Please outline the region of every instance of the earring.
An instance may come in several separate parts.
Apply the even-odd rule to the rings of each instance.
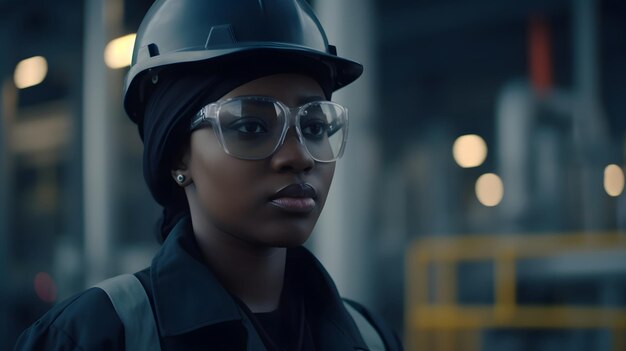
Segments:
[[[179,184],[182,184],[185,180],[185,176],[181,174],[180,174],[176,176],[176,179]]]

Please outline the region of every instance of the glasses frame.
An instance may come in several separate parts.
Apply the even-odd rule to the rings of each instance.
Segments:
[[[312,101],[296,107],[291,108],[275,98],[266,96],[246,95],[213,102],[205,106],[196,114],[191,123],[190,128],[191,132],[208,125],[212,127],[217,137],[219,142],[226,154],[239,159],[248,160],[261,160],[271,157],[284,143],[289,129],[293,127],[295,128],[298,141],[304,148],[308,156],[320,163],[331,163],[342,157],[347,142],[349,122],[348,115],[348,109],[341,105],[331,101],[323,100]],[[275,146],[267,156],[261,157],[244,157],[231,153],[225,142],[219,119],[222,106],[233,101],[250,99],[259,101],[270,102],[275,104],[280,107],[285,116],[282,129],[281,134]],[[342,128],[345,128],[344,136],[337,156],[330,160],[322,160],[312,155],[305,143],[303,135],[300,126],[300,119],[303,113],[309,106],[320,103],[332,105],[340,110],[343,117],[343,123]]]

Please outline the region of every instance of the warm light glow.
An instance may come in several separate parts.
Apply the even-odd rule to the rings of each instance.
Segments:
[[[623,192],[624,188],[625,178],[623,170],[617,165],[611,164],[606,167],[604,171],[604,188],[608,195],[615,197],[619,196]]]
[[[37,295],[40,299],[46,302],[50,303],[55,301],[57,297],[57,291],[56,286],[52,278],[48,273],[44,272],[40,272],[35,275],[34,281],[34,288]]]
[[[16,67],[14,74],[14,83],[17,88],[22,89],[34,86],[40,84],[46,77],[48,69],[48,65],[46,59],[41,56],[36,56],[20,61]]]
[[[486,158],[487,154],[487,147],[485,141],[480,136],[473,134],[463,135],[456,139],[453,146],[453,155],[455,160],[458,165],[464,168],[470,168],[480,166]]]
[[[136,34],[129,34],[110,41],[105,47],[104,58],[105,64],[112,69],[121,68],[131,65],[132,53],[136,36]]]
[[[503,197],[504,191],[503,184],[499,176],[490,172],[479,177],[476,183],[475,189],[477,197],[481,204],[485,206],[490,207],[497,206],[501,201]]]

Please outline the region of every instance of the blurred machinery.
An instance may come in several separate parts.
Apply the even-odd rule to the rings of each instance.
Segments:
[[[569,337],[563,337],[558,346],[568,350],[626,350],[626,279],[626,235],[615,232],[586,234],[479,236],[419,240],[407,251],[406,296],[406,327],[407,349],[440,351],[455,350],[541,350],[542,341],[523,333],[535,330],[549,330],[569,333]],[[518,343],[503,344],[493,332],[499,330],[518,331]],[[580,329],[597,331],[595,335],[581,342]]]
[[[498,201],[487,205],[494,206],[491,227],[500,233],[495,235],[422,236],[407,250],[405,290],[405,333],[410,350],[549,350],[563,348],[570,350],[625,350],[626,345],[626,236],[620,232],[597,232],[618,227],[624,215],[621,201],[611,201],[601,190],[603,179],[607,193],[607,165],[613,160],[624,160],[613,142],[600,91],[599,4],[593,1],[578,0],[571,2],[572,69],[573,85],[565,89],[554,87],[551,57],[550,30],[543,17],[530,16],[529,37],[529,80],[519,79],[505,82],[496,97],[494,119],[495,169],[504,185]],[[546,235],[542,233],[563,230],[580,232]],[[619,167],[621,183],[619,193],[623,190],[623,171]]]

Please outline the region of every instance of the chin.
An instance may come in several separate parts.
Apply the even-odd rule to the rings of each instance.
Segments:
[[[267,234],[259,238],[259,242],[266,246],[291,248],[301,246],[308,240],[312,232],[312,228],[290,228],[285,226],[285,227],[272,231],[268,231]]]

